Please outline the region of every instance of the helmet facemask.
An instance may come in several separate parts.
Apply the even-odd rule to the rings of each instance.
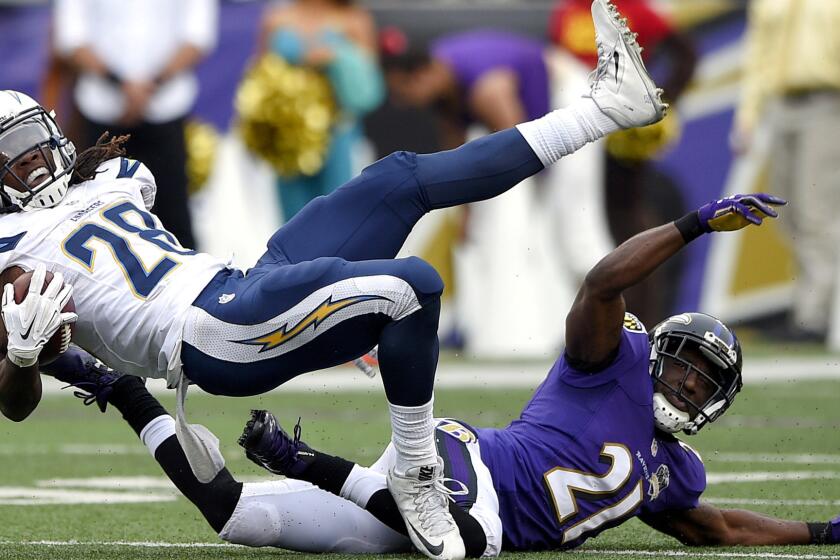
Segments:
[[[56,123],[52,114],[48,113],[39,105],[25,110],[0,125],[0,196],[4,207],[14,203],[27,211],[56,205],[65,197],[76,158],[75,146],[65,137]],[[34,187],[29,185],[29,177],[22,177],[13,170],[15,164],[36,151],[40,152],[46,171]],[[14,180],[16,187],[9,186],[10,179]]]
[[[706,424],[719,418],[732,403],[735,396],[742,386],[740,348],[731,331],[726,330],[734,342],[728,344],[712,331],[701,332],[695,328],[675,328],[666,321],[652,334],[650,372],[654,382],[654,393],[653,404],[655,425],[661,430],[671,433],[682,431],[688,434],[695,434]],[[685,392],[685,385],[690,375],[695,375],[694,384],[703,386],[708,395],[702,403],[694,403]],[[666,360],[670,360],[682,372],[678,378],[670,374],[666,380]],[[688,411],[684,411],[673,405],[666,397],[669,392],[686,404]],[[698,356],[698,351],[706,360],[708,366],[700,366],[690,355]]]

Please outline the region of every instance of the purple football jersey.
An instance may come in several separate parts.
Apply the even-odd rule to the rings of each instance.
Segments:
[[[545,44],[536,40],[506,32],[490,30],[475,30],[446,36],[436,40],[430,45],[430,51],[435,58],[444,61],[453,73],[460,89],[467,97],[477,81],[486,73],[504,67],[516,74],[519,88],[519,97],[529,120],[541,117],[549,111],[550,107],[548,73],[544,59]]]
[[[650,349],[646,331],[639,320],[627,313],[617,356],[609,367],[597,373],[586,373],[575,369],[561,356],[517,419],[504,429],[477,429],[482,458],[490,470],[498,496],[506,549],[533,550],[575,547],[604,530],[617,525],[636,515],[696,507],[705,486],[705,471],[699,456],[689,447],[670,435],[655,430],[652,405],[653,388],[648,368]]]

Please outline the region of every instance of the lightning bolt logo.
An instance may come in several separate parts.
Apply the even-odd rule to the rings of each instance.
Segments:
[[[374,300],[388,300],[384,297],[373,295],[355,296],[333,301],[331,295],[317,307],[290,329],[288,323],[284,323],[281,327],[261,336],[246,340],[234,341],[243,344],[261,346],[259,353],[271,350],[293,339],[311,326],[315,329],[329,317],[338,311],[358,303]]]

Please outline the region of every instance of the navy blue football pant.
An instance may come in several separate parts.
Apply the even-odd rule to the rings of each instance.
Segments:
[[[399,151],[369,166],[361,174],[327,196],[316,198],[270,238],[266,252],[246,275],[234,270],[221,271],[192,304],[201,310],[195,328],[185,335],[181,356],[187,377],[210,393],[239,396],[263,393],[302,373],[334,366],[356,358],[378,344],[380,369],[389,402],[411,407],[430,401],[438,355],[437,326],[443,282],[433,268],[418,258],[394,259],[415,223],[430,210],[493,198],[544,168],[517,129],[509,129],[469,143],[455,150],[425,155]]]

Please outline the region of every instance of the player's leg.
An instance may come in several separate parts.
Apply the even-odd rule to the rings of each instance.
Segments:
[[[108,402],[119,410],[125,420],[134,430],[170,479],[186,498],[192,501],[216,532],[220,531],[230,517],[239,499],[242,487],[225,468],[208,484],[201,484],[193,474],[183,450],[175,437],[175,422],[154,396],[149,393],[142,379],[134,376],[123,375],[107,367],[84,351],[72,346],[69,350],[42,370],[60,380],[89,393],[91,397],[85,400],[86,405],[96,401],[103,413]]]
[[[217,277],[194,301],[184,334],[181,358],[189,379],[210,393],[234,396],[245,396],[263,393],[302,373],[339,365],[360,356],[379,343],[379,361],[387,396],[391,402],[413,407],[430,400],[437,358],[437,321],[442,282],[436,271],[421,259],[413,258],[357,262],[326,258],[295,265],[254,268],[246,277],[235,271]]]
[[[407,527],[387,486],[386,473],[393,468],[397,457],[394,446],[390,445],[373,467],[367,468],[313,448],[300,440],[300,426],[296,424],[291,437],[281,428],[271,413],[261,410],[253,412],[239,441],[252,461],[275,474],[309,482],[328,492],[347,499],[365,509],[383,523],[402,534],[407,534]],[[498,516],[498,505],[487,468],[481,463],[477,448],[471,456],[466,447],[467,443],[475,442],[475,435],[465,441],[464,434],[473,433],[452,420],[438,421],[436,448],[444,459],[446,476],[454,478],[453,472],[458,471],[460,481],[467,489],[466,493],[454,495],[448,506],[464,543],[467,557],[497,556],[501,546],[501,522]]]
[[[455,150],[427,155],[398,152],[370,166],[358,177],[328,196],[316,199],[271,238],[264,260],[268,262],[278,258],[299,262],[323,256],[336,256],[349,260],[391,258],[396,255],[414,224],[426,213],[434,209],[483,200],[499,195],[546,166],[613,131],[652,123],[662,118],[665,107],[659,97],[660,93],[645,69],[633,35],[611,5],[599,0],[592,4],[599,58],[589,93],[571,106],[557,110],[541,118],[469,143]]]
[[[175,421],[149,392],[139,377],[123,376],[99,364],[89,355],[76,348],[49,366],[49,373],[91,394],[86,403],[97,401],[103,409],[108,402],[118,409],[176,487],[194,504],[221,538],[229,542],[251,546],[272,546],[304,552],[376,553],[405,551],[409,546],[409,540],[380,523],[369,513],[352,503],[305,482],[292,480],[242,484],[234,479],[227,469],[222,469],[211,483],[203,484],[197,480],[175,435]]]
[[[338,365],[364,354],[378,343],[379,365],[388,402],[394,443],[399,456],[388,484],[401,498],[401,510],[407,515],[430,515],[437,523],[425,525],[432,531],[424,536],[434,550],[446,548],[445,558],[463,557],[463,546],[443,500],[431,502],[435,493],[416,494],[412,477],[429,476],[434,481],[441,476],[433,439],[433,387],[438,354],[437,332],[442,281],[434,269],[419,259],[349,262],[331,257],[294,265],[256,267],[245,277],[231,273],[227,282],[218,277],[196,300],[184,332],[181,356],[187,378],[210,393],[240,396],[262,393],[301,373]]]

